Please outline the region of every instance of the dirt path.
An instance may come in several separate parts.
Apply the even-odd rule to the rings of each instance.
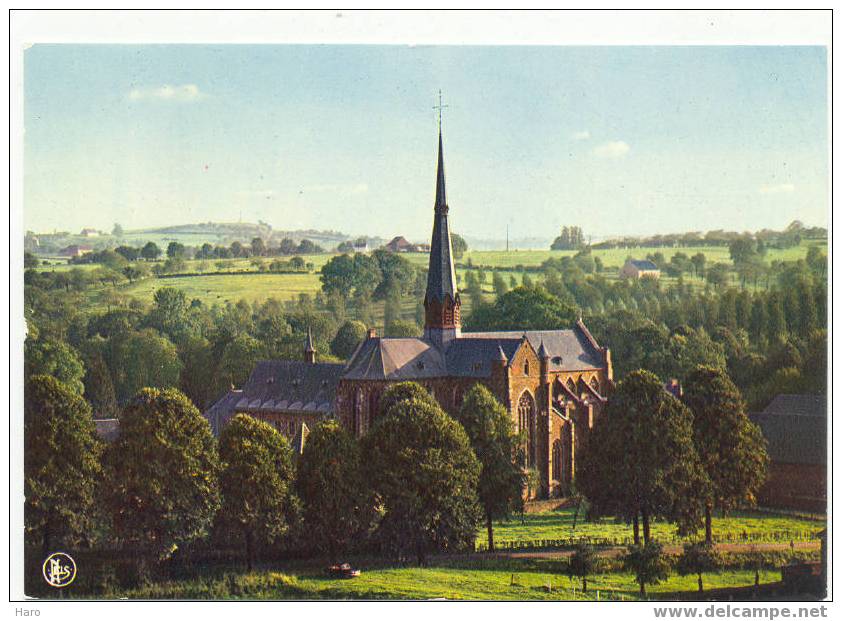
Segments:
[[[789,543],[757,543],[751,544],[733,543],[715,544],[716,549],[725,552],[754,552],[784,551],[792,549]],[[538,558],[547,559],[566,558],[573,554],[573,550],[543,551],[536,551],[503,551],[491,553],[483,553],[482,557],[513,558]],[[625,553],[625,547],[615,547],[598,551],[598,555],[611,558],[619,556]],[[797,542],[793,545],[795,550],[815,550],[820,548],[820,541],[812,542]],[[681,553],[683,547],[679,545],[667,545],[663,547],[666,553],[675,554]]]

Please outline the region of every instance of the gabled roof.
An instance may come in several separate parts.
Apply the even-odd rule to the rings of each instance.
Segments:
[[[604,366],[603,355],[594,339],[577,325],[571,330],[520,331],[465,333],[451,341],[443,352],[430,342],[420,338],[369,338],[362,342],[349,362],[343,377],[347,379],[419,379],[448,376],[461,377],[490,377],[493,363],[502,359],[511,360],[522,345],[538,350],[543,341],[550,372],[596,369]]]
[[[273,361],[259,361],[242,390],[242,394],[235,407],[239,410],[259,409],[263,411],[308,411],[326,413],[331,411],[337,387],[344,368],[343,364],[323,363],[313,364],[300,361]]]
[[[373,337],[363,341],[348,363],[343,378],[348,379],[417,379],[447,375],[447,369],[441,352],[429,342],[418,338],[389,338]]]
[[[768,443],[768,453],[773,463],[820,465],[827,465],[827,400],[825,396],[811,395],[778,395],[763,412],[750,415],[751,419],[758,424]]]
[[[218,436],[221,430],[228,421],[234,416],[236,403],[242,398],[242,390],[231,390],[226,393],[204,413],[205,418],[209,421],[213,435]]]

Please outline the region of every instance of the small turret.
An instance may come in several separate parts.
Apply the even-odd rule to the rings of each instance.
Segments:
[[[508,362],[508,358],[500,345],[498,344],[495,361],[502,366],[506,366]]]
[[[315,364],[316,360],[316,350],[313,343],[311,329],[308,327],[307,337],[306,338],[304,348],[304,358],[307,363],[311,364]]]
[[[549,360],[550,357],[542,338],[537,354],[540,360]]]

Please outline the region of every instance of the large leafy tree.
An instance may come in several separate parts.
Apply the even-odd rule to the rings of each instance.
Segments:
[[[665,390],[658,377],[648,371],[638,370],[619,383],[603,416],[598,418],[588,442],[577,479],[577,486],[600,512],[618,515],[628,520],[641,519],[645,543],[650,541],[650,522],[655,516],[677,523],[680,532],[693,531],[700,525],[703,501],[709,483],[693,443],[692,415],[685,405]]]
[[[520,501],[524,484],[524,476],[516,462],[517,438],[507,411],[485,386],[476,383],[466,394],[457,417],[468,435],[475,453],[481,464],[481,471],[478,484],[478,495],[485,515],[489,549],[494,550],[493,529],[493,520],[507,518]]]
[[[110,339],[106,352],[106,361],[112,370],[115,389],[117,394],[118,402],[123,403],[144,387],[157,388],[177,387],[182,366],[176,347],[170,340],[150,329],[135,332]]]
[[[379,300],[410,293],[415,283],[415,267],[405,257],[384,249],[379,249],[372,252],[372,257],[377,263],[381,275],[381,279],[374,292],[374,298]]]
[[[362,457],[358,442],[335,421],[326,421],[316,426],[308,435],[304,450],[297,463],[296,489],[302,503],[304,523],[314,545],[329,556],[332,561],[347,550],[350,542],[364,531],[370,523],[372,515],[368,483],[363,476]]]
[[[741,504],[754,504],[758,490],[765,480],[768,463],[765,440],[758,426],[750,421],[745,412],[745,405],[740,392],[723,370],[707,367],[699,367],[686,379],[683,399],[693,415],[694,444],[711,484],[705,499],[705,535],[707,543],[712,543],[712,512],[714,508],[729,510]]]
[[[145,387],[130,401],[120,414],[120,436],[108,448],[105,455],[107,482],[104,498],[118,539],[128,545],[141,547],[164,559],[179,547],[206,537],[219,506],[219,462],[216,443],[207,421],[182,393],[174,389],[161,391]]]
[[[255,365],[264,355],[264,347],[262,343],[248,334],[241,334],[225,345],[217,365],[215,385],[218,391],[223,390],[231,385],[240,387],[244,384]]]
[[[350,320],[343,323],[340,327],[330,345],[331,352],[339,358],[344,359],[348,359],[351,355],[357,346],[366,336],[366,326],[362,322],[354,320]]]
[[[242,538],[245,548],[248,570],[252,569],[255,556],[255,546],[265,546],[273,543],[287,531],[294,516],[288,515],[295,502],[291,500],[293,476],[292,451],[286,439],[273,426],[244,414],[239,414],[226,424],[220,435],[219,454],[221,464],[220,485],[222,500],[220,516],[221,522]]]
[[[321,269],[320,276],[323,291],[327,294],[336,293],[347,299],[350,295],[359,296],[370,295],[381,281],[381,275],[377,260],[366,254],[356,254],[352,256],[346,254],[334,257],[327,262]]]
[[[29,378],[25,386],[24,413],[24,461],[25,529],[28,542],[33,545],[41,544],[44,554],[51,553],[56,545],[73,544],[89,530],[96,486],[99,479],[101,446],[96,437],[90,407],[77,393],[53,377],[39,375]]]
[[[78,353],[73,347],[62,341],[41,339],[37,340],[27,339],[25,343],[24,358],[26,376],[31,377],[37,375],[49,375],[64,383],[70,390],[81,395],[84,391],[83,379],[85,374],[85,370],[81,359]]]
[[[364,440],[368,471],[367,477],[385,512],[379,526],[379,534],[386,545],[400,554],[414,554],[419,564],[424,564],[428,553],[434,550],[447,551],[462,550],[472,545],[481,513],[476,491],[481,467],[472,449],[464,429],[428,397],[396,399],[390,394],[393,390],[408,392],[406,385],[399,385],[386,391],[384,401],[389,404]]]
[[[473,312],[466,323],[466,328],[472,331],[517,329],[524,330],[535,330],[565,328],[570,326],[576,320],[577,314],[575,307],[568,305],[541,288],[520,286],[497,298],[494,304],[481,306]]]

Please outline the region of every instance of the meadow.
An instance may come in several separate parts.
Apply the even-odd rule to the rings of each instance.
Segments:
[[[239,301],[258,302],[271,298],[284,302],[298,299],[303,293],[313,297],[322,289],[318,270],[335,255],[319,254],[301,257],[312,267],[308,273],[292,273],[276,274],[261,272],[251,263],[251,259],[226,259],[224,271],[238,274],[214,274],[218,269],[215,259],[187,261],[185,271],[189,276],[148,278],[132,283],[125,282],[116,286],[93,285],[85,291],[90,310],[103,311],[114,294],[150,303],[155,291],[162,287],[171,287],[185,291],[189,299],[197,299],[208,305]],[[574,255],[573,251],[527,250],[508,251],[468,251],[457,263],[456,272],[458,281],[464,283],[468,265],[490,269],[500,268],[508,286],[512,276],[518,285],[522,283],[526,268],[536,268],[547,259]],[[644,248],[596,250],[593,255],[602,259],[605,269],[602,275],[610,280],[618,279],[618,270],[628,256],[643,258],[649,253],[662,252],[667,260],[678,251],[690,255],[703,251],[709,265],[716,262],[730,263],[727,246],[705,246],[694,248]],[[769,249],[765,261],[792,260],[805,257],[810,244],[805,242],[798,246],[785,249]],[[50,258],[47,265],[41,265],[38,269],[42,271],[62,271],[78,268],[92,270],[100,266],[92,264],[73,265],[60,258]],[[429,255],[422,253],[407,253],[402,255],[415,266],[426,267]],[[702,279],[687,274],[683,280],[692,286],[702,288],[706,284]],[[414,302],[406,299],[403,311],[406,319],[414,316]],[[493,294],[492,280],[489,272],[483,285],[484,294]],[[374,307],[375,318],[382,321],[383,303],[376,303]],[[463,295],[463,316],[470,314],[470,299]],[[663,285],[673,284],[678,279],[662,276]],[[273,258],[263,258],[264,263],[269,264]],[[732,274],[732,283],[737,284],[736,275]],[[819,245],[826,250],[826,242]]]
[[[512,516],[509,520],[495,522],[494,538],[499,547],[514,543],[522,543],[545,540],[577,539],[616,540],[621,546],[625,539],[632,539],[632,526],[607,518],[586,522],[581,511],[576,518],[576,507],[566,507],[559,510],[524,514],[522,521],[520,516]],[[782,514],[741,511],[730,513],[727,517],[715,516],[713,522],[713,536],[716,541],[739,541],[744,538],[754,541],[769,541],[783,533],[791,533],[791,539],[797,540],[825,528],[826,521]],[[652,536],[658,540],[666,543],[695,540],[699,537],[677,538],[675,526],[657,521],[652,524]],[[477,541],[483,547],[487,541],[485,530],[478,531]]]
[[[567,577],[557,563],[496,561],[490,559],[483,563],[464,562],[465,566],[366,568],[358,578],[348,579],[330,577],[321,569],[297,571],[293,568],[279,571],[270,568],[252,572],[227,572],[219,575],[180,581],[163,581],[139,588],[116,592],[110,596],[132,599],[245,599],[276,600],[280,599],[449,600],[524,600],[553,601],[640,600],[639,587],[629,573],[598,573],[588,579],[589,592],[583,593],[580,580]],[[677,594],[691,595],[697,590],[696,577],[672,575],[661,584],[647,588],[648,599],[675,599]],[[754,584],[754,570],[736,569],[707,574],[704,580],[706,589],[749,586]],[[761,569],[758,573],[762,584],[781,580],[780,570]]]

